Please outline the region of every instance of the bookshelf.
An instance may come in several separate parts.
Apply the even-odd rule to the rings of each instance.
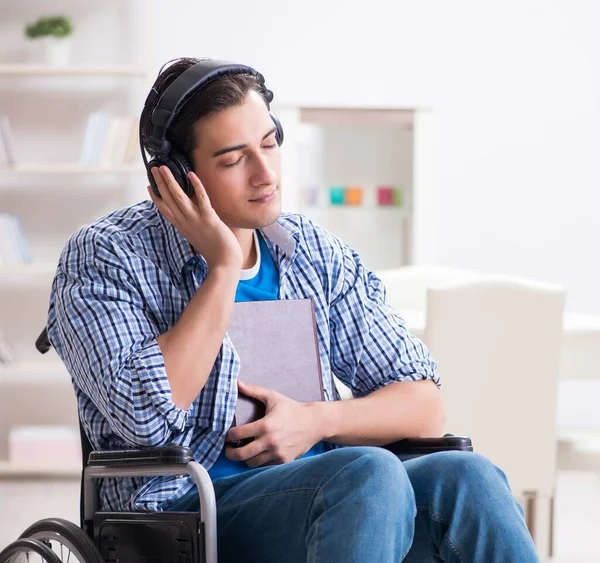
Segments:
[[[434,203],[437,199],[436,113],[429,107],[325,107],[282,104],[274,109],[282,121],[290,143],[286,144],[282,156],[283,175],[285,179],[284,208],[290,211],[299,211],[312,219],[358,251],[368,268],[380,270],[433,261],[437,217]]]
[[[136,76],[143,79],[147,79],[148,69],[143,66],[127,66],[123,65],[119,66],[79,66],[51,67],[35,64],[0,64],[0,76],[74,76],[88,77],[91,76]]]
[[[147,198],[145,172],[138,154],[132,162],[112,164],[113,160],[86,164],[82,154],[89,118],[94,112],[112,116],[138,116],[155,73],[151,44],[154,26],[153,15],[142,0],[130,0],[82,3],[75,0],[56,0],[51,12],[61,12],[72,18],[74,26],[72,65],[57,67],[45,66],[34,61],[22,33],[24,24],[47,12],[47,5],[40,0],[24,3],[19,0],[9,0],[0,35],[0,113],[9,117],[15,163],[0,165],[0,212],[19,219],[29,251],[30,262],[0,261],[0,331],[13,353],[12,361],[0,364],[0,486],[2,479],[71,479],[76,483],[82,467],[78,463],[67,466],[49,459],[47,464],[13,463],[8,458],[8,433],[16,425],[57,426],[77,427],[77,408],[69,374],[54,351],[42,356],[35,350],[34,343],[45,324],[50,290],[60,252],[69,236],[79,227],[112,210]]]
[[[125,174],[143,171],[143,167],[139,164],[106,167],[87,165],[83,165],[76,163],[70,163],[18,163],[14,166],[2,168],[2,175],[7,178],[12,175],[19,174],[105,174]]]

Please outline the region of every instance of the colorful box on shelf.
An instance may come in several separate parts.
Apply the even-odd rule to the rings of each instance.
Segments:
[[[347,205],[361,205],[363,201],[363,188],[356,186],[348,186],[345,191],[345,201]]]
[[[319,186],[309,185],[302,188],[303,203],[308,206],[314,206],[318,205]]]
[[[403,192],[402,188],[392,186],[388,185],[378,185],[377,188],[377,201],[378,205],[383,206],[403,206]]]
[[[339,185],[329,187],[330,203],[333,205],[344,205],[346,201],[345,198],[345,190],[346,192],[345,186]]]

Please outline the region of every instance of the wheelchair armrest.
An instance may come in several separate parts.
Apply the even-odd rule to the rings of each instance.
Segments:
[[[385,448],[398,455],[420,456],[436,452],[447,451],[473,451],[471,439],[467,437],[457,436],[448,434],[442,437],[412,438],[408,438],[383,446]]]
[[[174,444],[168,444],[161,447],[152,447],[140,449],[108,450],[92,451],[89,456],[88,462],[88,466],[95,467],[101,466],[110,467],[119,467],[132,465],[141,466],[151,466],[169,464],[185,464],[194,460],[192,450],[188,447],[181,446]]]

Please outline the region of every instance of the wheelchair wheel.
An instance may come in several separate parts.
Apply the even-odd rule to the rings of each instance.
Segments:
[[[39,520],[21,533],[21,538],[29,538],[45,544],[57,557],[57,561],[61,563],[105,563],[92,541],[80,527],[69,521],[57,518]],[[23,561],[29,563],[29,559]],[[0,563],[4,563],[1,559]]]
[[[40,541],[29,538],[22,538],[12,543],[0,552],[0,563],[28,563],[33,562],[56,563],[62,563],[56,554],[46,545]]]

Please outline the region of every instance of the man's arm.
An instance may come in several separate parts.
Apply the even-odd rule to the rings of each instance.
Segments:
[[[226,448],[226,454],[229,459],[246,462],[249,467],[256,467],[266,464],[277,464],[291,461],[307,452],[313,445],[322,440],[343,445],[383,445],[408,437],[441,436],[444,416],[440,394],[433,381],[401,382],[391,383],[362,398],[342,401],[303,403],[297,402],[272,390],[239,381],[240,392],[263,402],[266,408],[266,416],[252,423],[230,429],[227,436],[229,443],[253,438],[252,443],[240,448]]]
[[[53,286],[48,325],[49,338],[78,386],[94,403],[115,433],[127,443],[142,446],[158,446],[167,443],[175,433],[183,431],[187,417],[187,410],[206,383],[225,334],[239,273],[241,250],[232,232],[222,223],[215,223],[214,212],[200,191],[200,204],[194,204],[175,183],[173,197],[167,196],[158,202],[166,217],[179,227],[186,237],[201,234],[209,269],[205,282],[190,301],[176,325],[163,334],[139,290],[139,279],[133,275],[132,269],[144,270],[145,265],[98,232],[83,229],[65,247]],[[186,198],[177,203],[175,199],[181,195]],[[197,210],[202,207],[208,218]],[[195,224],[204,221],[201,229]]]
[[[202,285],[190,301],[176,324],[168,331],[156,338],[163,356],[174,404],[181,409],[188,409],[205,385],[223,341],[232,312],[242,259],[242,251],[233,233],[220,219],[212,207],[205,190],[196,174],[190,171],[189,177],[196,193],[193,200],[184,193],[167,166],[153,167],[152,172],[162,197],[158,198],[148,185],[148,192],[158,209],[206,260],[209,272]]]
[[[187,305],[178,322],[168,331],[156,338],[162,352],[174,404],[181,409],[188,409],[203,388],[207,381],[224,338],[232,311],[236,289],[239,278],[239,269],[222,267],[210,271],[201,286]]]
[[[441,395],[436,385],[430,379],[413,382],[405,381],[392,383],[364,397],[352,400],[314,403],[311,406],[316,426],[322,430],[319,439],[342,445],[384,445],[408,437],[433,437],[442,435],[445,415]]]

